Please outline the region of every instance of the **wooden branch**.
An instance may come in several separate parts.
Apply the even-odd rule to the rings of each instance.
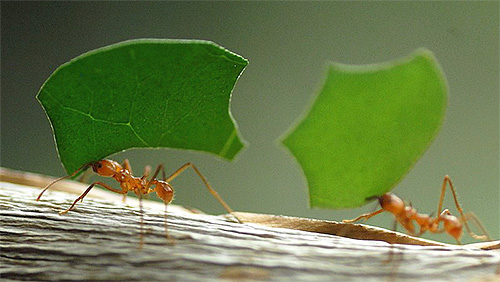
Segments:
[[[482,250],[477,245],[457,246],[440,244],[432,241],[427,246],[395,244],[372,240],[358,240],[322,233],[327,233],[336,228],[345,233],[363,235],[360,225],[352,225],[347,229],[333,222],[277,216],[242,213],[236,214],[247,223],[242,224],[234,223],[230,216],[215,216],[193,213],[186,209],[169,207],[168,220],[169,232],[176,242],[172,246],[164,235],[164,204],[144,202],[144,215],[146,232],[144,248],[139,249],[139,210],[136,202],[129,198],[126,203],[121,203],[121,196],[93,191],[67,215],[58,215],[59,211],[66,209],[77,197],[73,194],[49,190],[39,202],[35,201],[41,189],[12,183],[0,182],[0,232],[1,236],[0,277],[6,281],[60,281],[83,280],[87,281],[110,280],[137,281],[235,281],[246,280],[285,281],[424,281],[470,281],[474,279],[500,279],[500,274],[495,274],[500,261],[499,250],[488,251]],[[2,181],[13,181],[5,176],[7,170],[1,169]],[[78,193],[82,192],[86,186],[72,183],[79,186]],[[35,186],[42,186],[51,180],[46,179]],[[497,243],[489,243],[491,249]]]
[[[286,228],[326,234],[335,235],[354,239],[383,241],[392,244],[401,244],[427,246],[444,246],[457,248],[477,248],[485,250],[495,250],[500,249],[500,241],[481,242],[460,246],[447,244],[412,236],[398,232],[377,227],[361,224],[350,224],[332,221],[272,215],[236,212],[233,214],[246,223],[256,223],[267,226],[272,227]]]

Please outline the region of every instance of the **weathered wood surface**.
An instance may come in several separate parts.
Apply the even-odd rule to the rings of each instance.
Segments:
[[[373,240],[383,241],[393,244],[404,244],[428,246],[454,246],[443,243],[411,236],[406,234],[382,228],[361,224],[349,224],[332,221],[276,215],[261,214],[240,212],[234,212],[238,217],[246,223],[256,223],[266,226],[300,230],[340,236],[354,239]],[[0,167],[0,180],[6,182],[21,184],[34,187],[44,187],[56,178],[33,173],[18,171]],[[55,182],[51,187],[50,190],[62,191],[79,195],[83,191],[87,188],[88,184],[67,180]],[[109,201],[119,202],[123,199],[121,195],[95,187],[87,197],[102,199]],[[500,240],[496,241],[482,242],[467,245],[468,248],[473,247],[487,250],[500,249]],[[169,205],[169,210],[175,212],[201,213],[199,211],[185,208],[177,205]],[[153,209],[160,210],[164,208],[163,203],[149,201],[148,206]],[[129,198],[128,203],[134,206],[138,207],[139,203],[137,198]]]
[[[278,215],[259,214],[239,212],[235,212],[234,215],[244,222],[249,223],[256,223],[271,227],[286,228],[340,236],[353,239],[370,240],[375,240],[382,241],[393,244],[402,244],[426,246],[444,246],[452,248],[460,247],[463,248],[479,248],[485,250],[495,250],[500,249],[500,241],[479,242],[460,246],[443,243],[412,236],[394,231],[362,224],[351,224],[332,221],[293,217]]]
[[[0,233],[1,237],[0,274],[2,281],[108,281],[112,280],[129,281],[240,281],[244,280],[283,281],[468,281],[485,278],[497,281],[500,276],[495,274],[500,260],[499,250],[487,251],[472,247],[440,246],[422,246],[391,244],[379,241],[351,239],[332,235],[246,223],[238,224],[225,217],[190,213],[181,209],[169,209],[169,231],[177,242],[170,246],[164,236],[163,205],[146,203],[144,213],[147,232],[143,249],[139,251],[139,208],[131,201],[124,203],[93,198],[87,198],[68,214],[60,216],[58,212],[68,207],[76,197],[72,194],[49,190],[40,202],[35,202],[39,189],[0,181]]]

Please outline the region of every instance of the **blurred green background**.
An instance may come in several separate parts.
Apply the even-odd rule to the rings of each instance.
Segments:
[[[141,173],[144,165],[164,163],[170,172],[189,161],[195,163],[219,192],[235,210],[336,220],[351,218],[374,209],[375,203],[353,210],[322,210],[309,208],[306,181],[299,166],[288,152],[276,141],[303,113],[323,82],[327,61],[334,61],[351,64],[377,63],[405,56],[418,47],[426,47],[434,52],[447,77],[450,93],[447,116],[442,130],[431,147],[404,180],[393,191],[424,213],[435,212],[443,177],[448,173],[455,183],[464,209],[476,213],[494,238],[500,239],[499,143],[499,2],[376,2],[71,2],[1,2],[1,165],[10,168],[59,176],[65,174],[58,160],[49,123],[35,96],[42,84],[58,66],[87,51],[125,40],[137,38],[167,38],[211,40],[249,59],[250,63],[236,85],[232,99],[232,112],[248,145],[232,164],[205,153],[173,150],[131,150],[112,157],[118,160],[129,158],[136,173]],[[176,190],[175,203],[195,207],[209,213],[221,213],[225,210],[209,195],[194,172],[187,172],[172,182]],[[389,215],[379,215],[367,223],[391,228],[393,220]],[[425,237],[448,242],[454,241],[442,234]],[[449,196],[445,204],[457,213]],[[473,241],[465,234],[464,242]]]

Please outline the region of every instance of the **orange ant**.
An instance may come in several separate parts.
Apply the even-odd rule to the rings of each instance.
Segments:
[[[366,220],[385,211],[392,213],[397,221],[412,235],[416,234],[413,220],[420,228],[417,237],[427,231],[434,233],[441,233],[445,232],[454,237],[459,245],[463,229],[462,222],[465,226],[467,231],[471,237],[480,240],[490,240],[485,229],[475,215],[471,213],[465,215],[458,202],[456,191],[449,176],[446,175],[443,182],[440,199],[437,211],[439,215],[433,219],[431,215],[422,214],[418,213],[417,210],[410,205],[406,205],[399,197],[391,193],[386,193],[378,198],[381,209],[371,213],[364,214],[352,220],[343,220],[344,223],[352,223],[362,219]],[[447,183],[449,185],[454,198],[455,204],[461,216],[460,220],[456,217],[447,209],[441,211],[445,194]],[[468,220],[473,220],[484,235],[478,235],[473,232],[467,223]],[[439,229],[440,222],[443,222],[443,228]]]
[[[120,184],[121,190],[114,188],[103,182],[97,181],[89,185],[87,189],[78,197],[68,209],[60,212],[60,214],[64,214],[72,210],[78,201],[83,201],[83,199],[90,191],[94,186],[98,185],[113,192],[124,195],[124,200],[127,193],[130,191],[134,192],[139,198],[139,204],[141,213],[141,238],[140,242],[142,247],[143,241],[143,226],[142,203],[142,195],[146,195],[155,191],[158,196],[165,204],[165,231],[166,237],[172,241],[167,231],[167,218],[166,211],[167,205],[173,200],[173,187],[168,183],[189,167],[193,168],[209,191],[221,204],[227,211],[228,213],[233,214],[233,211],[210,185],[204,176],[200,172],[195,165],[191,163],[187,163],[182,166],[166,179],[165,176],[165,170],[163,164],[159,164],[150,180],[147,179],[149,175],[151,167],[146,165],[143,177],[136,177],[132,175],[131,168],[129,161],[125,159],[122,165],[115,161],[107,159],[102,160],[91,162],[81,167],[70,175],[58,178],[47,185],[41,192],[36,200],[38,201],[46,190],[50,188],[52,185],[61,180],[73,177],[80,171],[92,167],[93,171],[97,174],[104,177],[112,177]],[[162,172],[163,180],[156,179],[160,171]],[[237,217],[233,215],[240,224],[241,222]]]

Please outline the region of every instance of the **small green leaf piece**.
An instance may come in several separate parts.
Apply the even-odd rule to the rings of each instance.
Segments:
[[[401,60],[374,65],[354,66],[334,63],[329,66],[326,80],[308,113],[288,134],[282,141],[295,157],[301,166],[308,182],[311,207],[330,208],[351,208],[360,206],[389,191],[404,177],[429,146],[443,123],[447,100],[447,85],[443,74],[437,62],[429,50],[419,49],[410,56]]]
[[[42,86],[37,96],[51,123],[60,159],[66,171],[71,173],[83,165],[106,157],[116,152],[135,147],[165,147],[198,150],[208,152],[230,160],[244,147],[229,109],[231,93],[238,78],[248,63],[244,58],[208,41],[189,40],[140,39],[123,42],[88,52],[59,67]]]

